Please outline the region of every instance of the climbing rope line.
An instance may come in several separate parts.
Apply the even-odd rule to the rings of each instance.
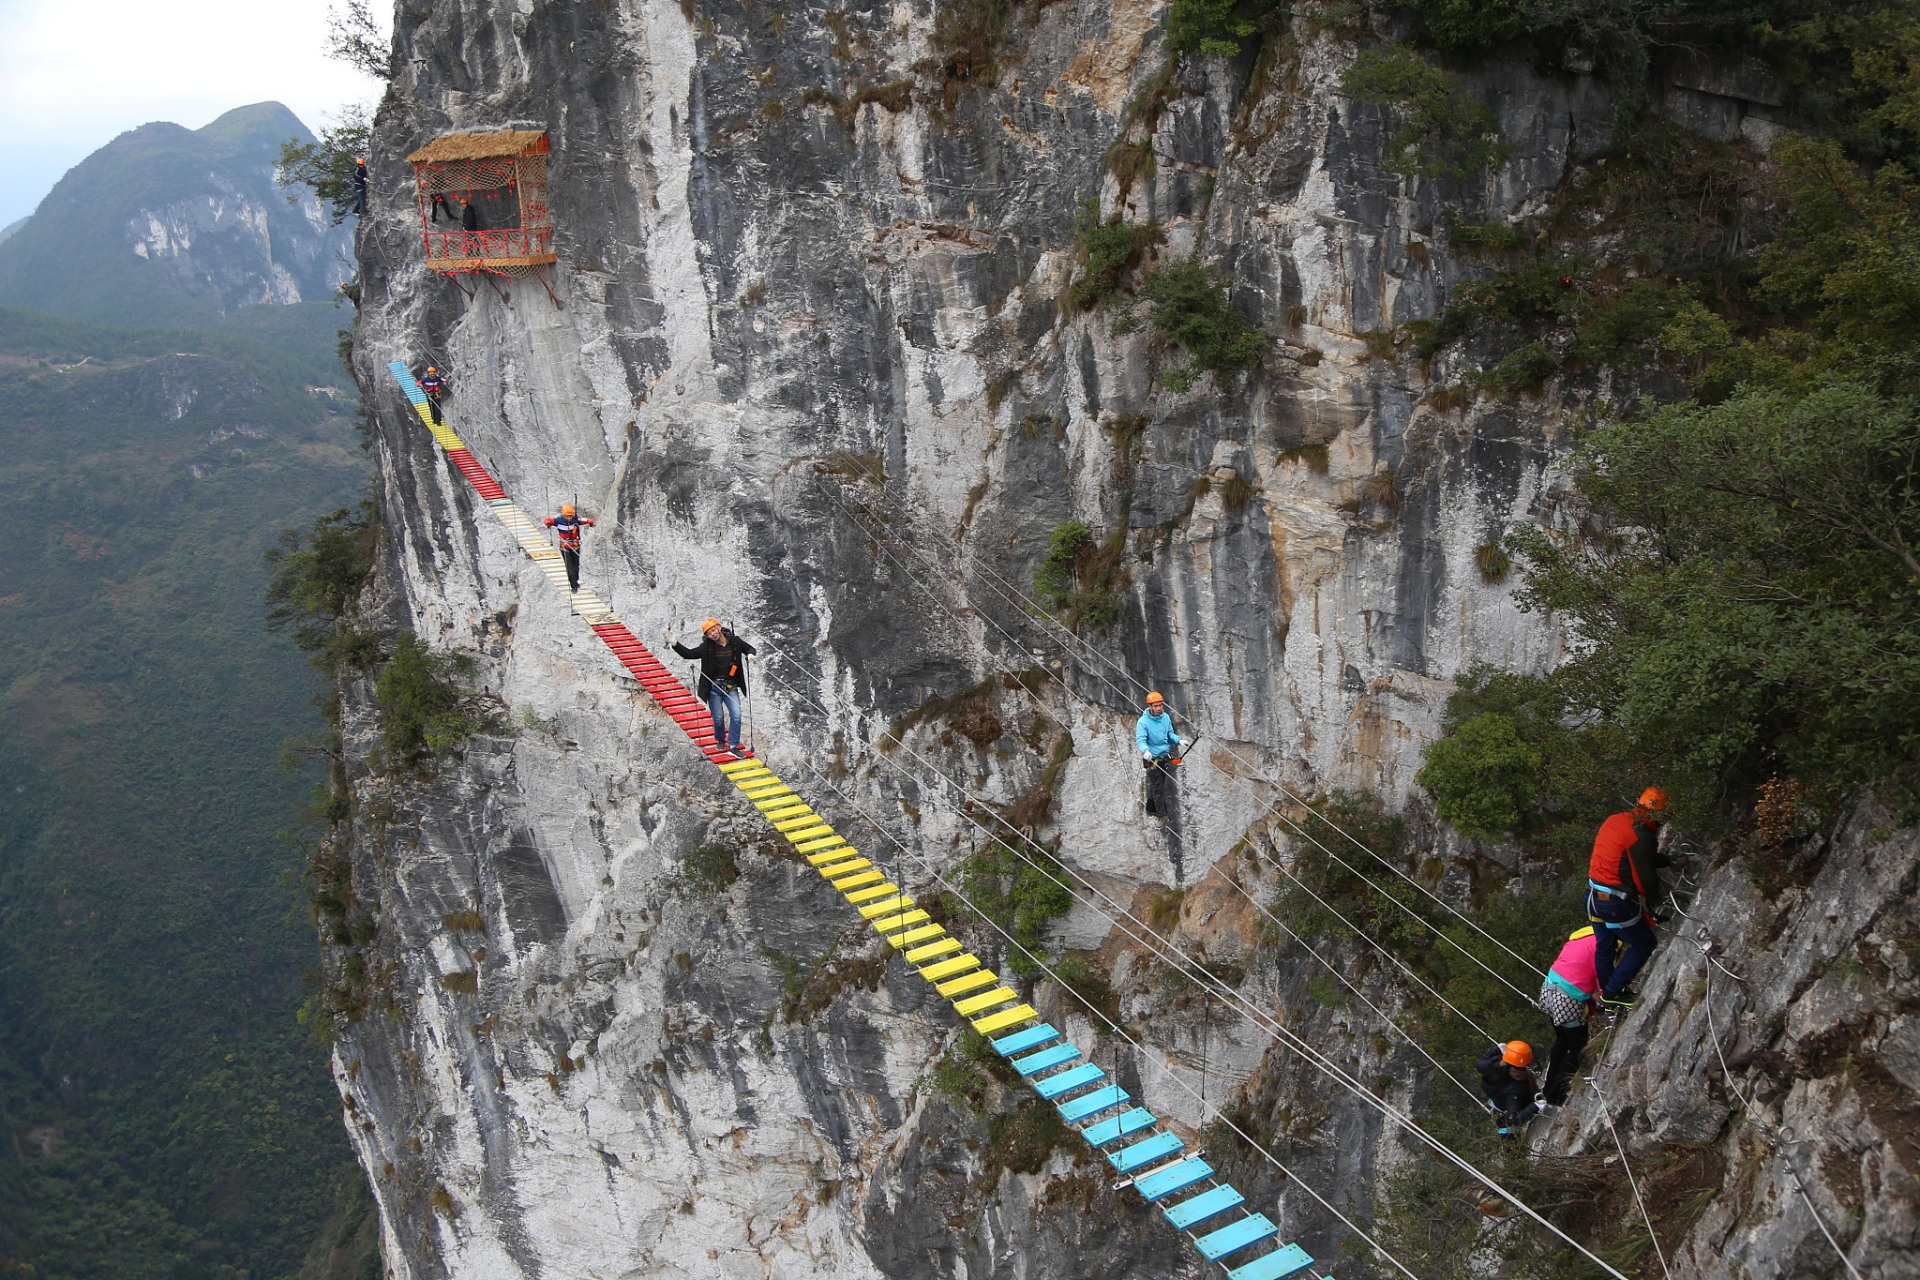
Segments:
[[[1711,1040],[1728,1090],[1739,1103],[1742,1110],[1770,1147],[1780,1152],[1790,1186],[1799,1195],[1820,1232],[1835,1252],[1853,1280],[1862,1280],[1861,1274],[1827,1227],[1817,1207],[1803,1185],[1794,1162],[1792,1147],[1799,1144],[1789,1129],[1778,1129],[1762,1119],[1747,1097],[1737,1087],[1723,1052],[1713,1014],[1713,976],[1710,968],[1704,971],[1705,988],[1703,997]],[[1712,960],[1708,944],[1695,941],[1695,945],[1706,959]]]
[[[936,864],[896,836],[807,757],[801,757],[813,779],[864,821],[902,856],[911,861],[1004,940],[1009,948],[1018,952],[1112,1034],[1134,1051],[1136,1061],[1145,1062],[1201,1105],[1203,1116],[1209,1114],[1246,1142],[1249,1147],[1293,1183],[1305,1190],[1312,1198],[1410,1280],[1419,1278],[1373,1237],[1245,1131],[1219,1106],[1210,1102],[1165,1061],[1153,1053],[1055,971],[1053,967],[978,906]]]
[[[1281,814],[1281,819],[1299,835],[1338,863],[1351,874],[1392,902],[1402,911],[1425,927],[1439,939],[1445,942],[1496,980],[1504,985],[1521,999],[1531,1003],[1531,998],[1527,992],[1516,986],[1504,975],[1483,960],[1410,906],[1369,879],[1355,867],[1311,834],[1306,827]],[[846,515],[865,531],[875,544],[909,579],[923,594],[957,622],[962,621],[956,611],[940,600],[937,593],[933,590],[891,551],[887,549],[886,541],[865,524],[855,512],[847,506],[838,494],[830,494]],[[1257,774],[1275,787],[1280,793],[1281,800],[1291,800],[1305,808],[1310,812],[1314,812],[1303,799],[1275,780]],[[975,614],[1001,634],[1008,642],[1017,646],[1020,641],[984,611],[974,610]],[[1444,900],[1439,899],[1410,878],[1401,873],[1383,858],[1368,849],[1367,852],[1408,880],[1424,893],[1445,905]],[[1112,691],[1124,698],[1128,696],[1125,690],[1121,689],[1096,671],[1092,671],[1092,675],[1103,683]],[[1474,923],[1449,906],[1448,910],[1471,925]],[[1238,760],[1252,768],[1251,763],[1226,748]],[[1267,813],[1276,812],[1280,801],[1268,806]],[[1338,831],[1338,826],[1320,814],[1316,814]],[[1476,931],[1487,937],[1492,938],[1476,925],[1473,925]],[[1029,696],[1033,697],[1038,707],[1037,697],[1028,689]],[[1515,954],[1511,949],[1499,944],[1510,954]],[[1050,714],[1041,706],[1042,714]],[[1024,689],[1024,682],[1015,681]]]
[[[1123,666],[1061,624],[1036,601],[1009,582],[976,553],[938,529],[929,527],[926,531],[946,544],[962,564],[971,559],[1006,603],[1014,605],[1017,612],[1032,619],[1058,643],[1085,658],[1096,660],[1121,676],[1138,694],[1148,687]],[[1544,972],[1366,844],[1325,814],[1315,814],[1321,821],[1529,970],[1544,977]],[[1233,749],[1222,735],[1213,735],[1220,748],[1259,779],[1265,781],[1313,812],[1306,801],[1279,779],[1265,773],[1259,766]],[[1083,665],[1084,669],[1128,702],[1134,699],[1111,680]],[[917,527],[912,514],[883,485],[882,494],[891,505]],[[836,493],[835,500],[846,511],[846,505]]]
[[[1663,1273],[1670,1280],[1672,1276],[1657,1232],[1654,1227],[1639,1185],[1611,1114],[1611,1105],[1595,1076],[1590,1074],[1586,1080],[1599,1098],[1601,1113],[1607,1125],[1642,1219],[1651,1240]]]
[[[1199,964],[1166,943],[1124,908],[1114,904],[1119,913],[1140,927],[1145,937],[1138,937],[1110,915],[1006,840],[995,837],[1005,847],[1119,932],[1146,947],[1155,958],[1238,1012],[1257,1030],[1287,1048],[1430,1148],[1433,1152],[1516,1207],[1556,1237],[1619,1280],[1627,1278],[1472,1163],[1435,1138],[1412,1117],[1378,1095],[1343,1068],[1209,973]],[[803,691],[770,672],[770,664],[763,664],[762,677],[831,718],[827,709]],[[882,752],[876,757],[911,778],[911,774]],[[955,810],[964,821],[986,829],[962,808]],[[1089,891],[1111,903],[1103,892],[1089,882]],[[896,737],[895,741],[924,763],[924,759]],[[935,766],[928,766],[936,775],[946,778]]]

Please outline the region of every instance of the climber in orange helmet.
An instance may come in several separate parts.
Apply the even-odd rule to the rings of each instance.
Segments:
[[[1171,770],[1178,762],[1188,743],[1174,732],[1172,719],[1168,712],[1164,696],[1156,690],[1147,694],[1145,709],[1136,723],[1136,745],[1148,774],[1146,807],[1148,814],[1165,820],[1172,815]]]
[[[421,389],[427,400],[433,424],[441,424],[443,420],[441,402],[450,387],[446,378],[439,374],[435,366],[429,365],[419,383]]]
[[[691,648],[670,637],[674,651],[684,658],[698,660],[702,665],[696,693],[708,706],[714,734],[714,749],[741,758],[752,756],[752,750],[741,742],[741,695],[746,692],[746,657],[755,653],[755,647],[731,633],[715,618],[709,617],[702,623],[702,641]]]
[[[578,516],[574,504],[564,503],[558,516],[544,519],[545,525],[556,529],[562,558],[572,592],[579,591],[581,535],[582,526],[591,527],[596,523],[591,519]]]
[[[1601,988],[1598,998],[1601,1007],[1615,1011],[1630,1008],[1638,997],[1629,986],[1654,951],[1658,941],[1652,926],[1660,921],[1653,908],[1663,892],[1658,870],[1672,864],[1659,850],[1660,833],[1669,803],[1665,792],[1657,787],[1647,787],[1632,808],[1609,816],[1600,826],[1591,855],[1585,906],[1593,926],[1623,947],[1616,961],[1613,945],[1599,945],[1596,951],[1596,972]]]
[[[1476,1062],[1489,1108],[1503,1122],[1498,1132],[1503,1136],[1513,1136],[1518,1128],[1539,1113],[1538,1086],[1531,1070],[1533,1055],[1531,1046],[1524,1040],[1492,1044]]]

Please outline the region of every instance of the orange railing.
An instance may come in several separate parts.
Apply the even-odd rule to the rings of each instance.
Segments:
[[[429,229],[426,233],[428,258],[433,260],[519,258],[552,255],[552,227],[523,227],[503,230],[442,231]]]

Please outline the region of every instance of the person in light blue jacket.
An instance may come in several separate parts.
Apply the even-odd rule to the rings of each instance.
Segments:
[[[1148,694],[1145,709],[1136,724],[1136,744],[1148,773],[1147,813],[1164,819],[1171,815],[1172,787],[1172,771],[1189,743],[1176,733],[1163,696],[1155,691]]]

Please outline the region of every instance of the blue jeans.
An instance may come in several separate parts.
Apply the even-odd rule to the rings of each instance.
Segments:
[[[739,748],[741,744],[741,706],[738,692],[711,681],[706,701],[712,723],[716,746]],[[730,717],[731,724],[730,739],[726,725]]]
[[[1595,953],[1596,973],[1603,995],[1616,995],[1629,985],[1652,954],[1657,944],[1657,937],[1644,917],[1642,908],[1637,899],[1616,894],[1605,898],[1589,887],[1586,904],[1589,917],[1597,931],[1605,929]],[[1617,941],[1624,948],[1616,960],[1612,943]]]

